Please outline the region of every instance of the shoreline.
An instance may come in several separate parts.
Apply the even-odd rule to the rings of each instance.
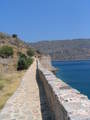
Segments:
[[[52,60],[52,62],[73,62],[76,61],[74,62],[78,61],[76,62],[83,61],[90,61],[90,59],[84,59],[82,60]]]
[[[57,76],[55,73],[56,77],[58,77],[60,79],[62,78],[64,82],[68,84],[73,88],[78,90],[79,91],[81,92],[79,93],[86,95],[90,100],[90,93],[89,95],[90,91],[90,88],[88,86],[89,82],[90,84],[89,79],[89,72],[88,72],[90,69],[89,67],[90,61],[84,61],[78,62],[76,61],[72,62],[74,61],[64,62],[64,61],[62,62],[60,61],[57,62],[57,61],[55,61],[56,63],[55,64],[57,68],[58,66],[59,66],[58,72],[57,71]],[[68,69],[70,70],[68,73]],[[60,66],[61,65],[60,67],[59,64],[59,63],[60,62]],[[82,66],[84,65],[85,67]],[[61,71],[60,70],[61,67]],[[78,71],[79,70],[81,71]]]
[[[49,104],[50,105],[52,110],[53,110],[56,120],[58,120],[62,119],[62,117],[67,120],[68,120],[69,117],[71,119],[69,120],[73,120],[75,119],[80,120],[78,119],[82,120],[87,119],[89,120],[90,118],[90,99],[85,95],[81,93],[80,92],[80,91],[72,87],[68,84],[59,78],[50,71],[41,66],[40,62],[39,65],[39,69],[38,67],[39,72],[39,76],[40,76],[42,82],[43,82],[45,90]],[[55,108],[57,109],[54,109]]]

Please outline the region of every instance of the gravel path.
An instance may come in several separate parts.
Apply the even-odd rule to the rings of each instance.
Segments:
[[[28,70],[23,78],[23,79],[19,87],[12,97],[8,100],[5,106],[0,113],[0,120],[51,120],[49,111],[45,95],[44,95],[45,93],[42,87],[39,86],[41,86],[40,84],[42,83],[37,84],[36,75],[36,61],[34,61],[34,62],[30,68]],[[43,109],[43,113],[42,111]]]

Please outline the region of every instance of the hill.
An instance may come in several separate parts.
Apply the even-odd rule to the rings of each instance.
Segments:
[[[13,48],[13,57],[3,58],[0,56],[0,72],[2,72],[15,71],[17,67],[17,62],[19,57],[19,53],[24,53],[25,55],[27,51],[30,47],[31,49],[30,45],[29,45],[23,41],[18,38],[17,35],[13,34],[12,36],[9,35],[4,33],[0,33],[0,48],[2,48],[4,46],[8,46]]]
[[[30,44],[36,49],[40,51],[41,53],[48,54],[52,57],[53,60],[85,60],[90,59],[90,39],[75,39],[71,40],[61,40],[47,41],[43,41],[35,43]]]
[[[24,69],[23,71],[17,71],[17,63],[19,58],[19,54],[17,53],[25,53],[26,55],[26,51],[31,47],[29,46],[24,42],[17,37],[17,35],[15,35],[15,34],[11,36],[7,34],[1,33],[0,34],[0,111],[3,108],[5,104],[8,99],[16,90],[20,84],[20,83],[22,79],[22,77],[25,73]]]

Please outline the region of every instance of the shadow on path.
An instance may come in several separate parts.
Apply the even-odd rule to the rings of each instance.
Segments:
[[[54,120],[52,116],[52,113],[49,107],[47,99],[43,85],[42,81],[39,79],[38,69],[38,65],[37,67],[36,76],[37,82],[39,89],[40,102],[41,106],[42,120]]]

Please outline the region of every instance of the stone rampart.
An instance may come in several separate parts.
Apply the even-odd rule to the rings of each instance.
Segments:
[[[53,117],[55,117],[55,120],[90,120],[90,100],[85,95],[81,94],[80,93],[78,90],[72,88],[67,84],[61,80],[57,78],[54,74],[46,69],[43,68],[39,62],[38,63],[38,72],[40,80],[43,82],[44,87],[46,94],[49,104],[50,107],[54,114]]]

